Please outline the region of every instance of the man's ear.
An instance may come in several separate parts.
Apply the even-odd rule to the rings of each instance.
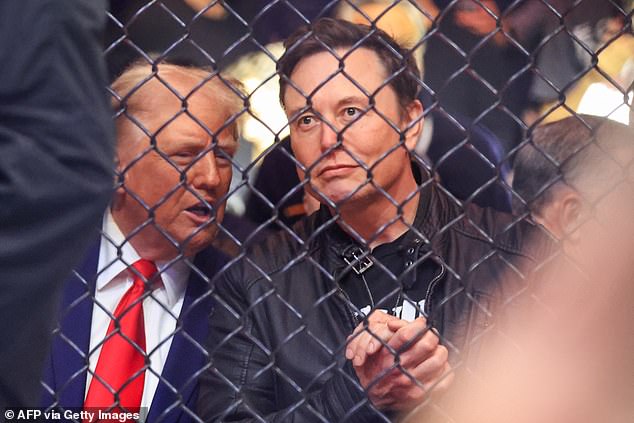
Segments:
[[[409,151],[413,151],[417,144],[421,134],[424,120],[422,103],[416,99],[409,104],[406,109],[403,121],[403,129],[406,130],[405,135],[405,144]]]
[[[583,210],[583,200],[577,191],[569,188],[566,188],[557,190],[554,201],[545,211],[542,219],[546,221],[545,225],[558,239],[564,239],[568,242],[575,243],[579,241],[580,235],[578,230],[582,223],[583,218],[582,214]]]
[[[125,191],[124,186],[124,182],[125,176],[124,171],[118,149],[115,150],[114,165],[114,182],[113,180],[115,190],[114,195],[115,199],[122,196]]]
[[[560,223],[563,235],[569,242],[578,243],[581,237],[579,230],[578,230],[582,224],[583,218],[584,203],[582,198],[579,193],[571,189],[564,190],[563,198],[560,201]]]
[[[543,206],[537,211],[532,214],[535,221],[543,226],[553,235],[560,240],[564,239],[575,242],[579,236],[577,229],[581,225],[583,204],[583,200],[577,192],[568,188],[558,188],[553,194],[553,199]]]

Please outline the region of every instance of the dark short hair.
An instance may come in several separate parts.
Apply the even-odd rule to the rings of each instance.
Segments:
[[[556,193],[554,187],[560,183],[564,183],[570,186],[578,186],[582,177],[594,178],[604,173],[606,167],[617,165],[606,156],[618,154],[619,149],[634,149],[634,130],[623,124],[604,118],[580,114],[537,127],[533,132],[530,141],[519,149],[514,162],[513,190],[520,198],[514,197],[514,209],[518,212],[524,212],[527,205],[530,212],[538,212],[545,205],[552,201]]]
[[[332,52],[339,48],[365,48],[369,49],[377,54],[386,71],[388,83],[395,91],[401,106],[406,107],[417,98],[420,90],[420,72],[411,51],[403,48],[389,35],[375,26],[371,26],[355,24],[343,20],[328,18],[320,18],[312,24],[301,27],[285,40],[284,45],[286,50],[277,63],[277,67],[280,78],[280,101],[283,105],[284,95],[293,71],[300,60],[316,53],[328,51]]]

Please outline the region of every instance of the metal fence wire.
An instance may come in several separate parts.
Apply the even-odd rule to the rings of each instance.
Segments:
[[[487,403],[485,389],[471,383],[506,362],[492,351],[500,345],[515,349],[510,362],[522,363],[524,324],[547,315],[570,312],[574,298],[591,299],[594,264],[616,261],[630,238],[628,212],[610,214],[599,232],[584,232],[590,221],[601,220],[600,205],[631,196],[631,111],[634,53],[631,0],[387,0],[307,1],[111,0],[104,51],[112,83],[109,88],[117,130],[117,181],[99,236],[66,285],[43,382],[43,406],[60,410],[136,411],[147,422],[221,421],[499,421],[486,411],[498,410],[500,421],[523,421],[521,405],[505,410],[517,385],[497,392],[498,402]],[[607,391],[590,375],[594,390],[576,398],[580,404],[593,404],[620,385],[614,381]],[[545,343],[571,335],[563,318],[549,323]],[[477,396],[479,404],[489,404],[481,420],[466,411]],[[591,259],[570,245],[592,238]],[[141,258],[158,269],[145,272],[138,264]],[[545,369],[534,359],[535,374]],[[601,322],[596,311],[587,320]]]

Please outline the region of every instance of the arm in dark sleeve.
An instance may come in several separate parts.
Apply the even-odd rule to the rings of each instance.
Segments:
[[[0,407],[37,405],[39,396],[38,382],[61,284],[81,257],[87,244],[96,234],[96,228],[112,190],[113,126],[105,90],[106,80],[102,60],[101,33],[105,20],[105,0],[22,0],[0,2],[0,61],[2,68],[0,83],[0,285],[0,333],[4,341],[0,347]]]
[[[198,412],[204,422],[289,422],[338,421],[359,422],[386,421],[370,404],[357,379],[351,366],[334,370],[333,375],[323,386],[300,397],[289,405],[288,399],[276,397],[276,380],[283,377],[292,379],[293,375],[280,375],[274,365],[276,358],[271,353],[266,341],[254,325],[252,311],[256,304],[248,305],[244,295],[229,278],[225,277],[216,284],[217,299],[214,311],[210,317],[210,333],[206,345],[211,361],[211,367],[201,376]],[[306,360],[312,359],[307,355]]]

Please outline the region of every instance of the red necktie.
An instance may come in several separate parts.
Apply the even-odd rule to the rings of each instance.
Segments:
[[[142,302],[146,283],[158,272],[154,263],[143,258],[133,264],[133,284],[122,297],[114,312],[114,319],[110,322],[84,405],[84,409],[91,409],[111,410],[117,412],[139,412],[143,392],[145,371],[145,334]]]

